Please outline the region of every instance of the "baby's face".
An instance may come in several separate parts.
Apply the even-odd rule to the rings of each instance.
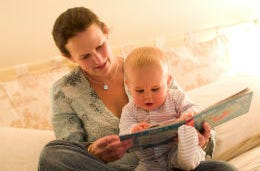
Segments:
[[[162,66],[154,65],[152,66],[145,66],[140,69],[133,70],[130,74],[129,72],[129,77],[127,81],[128,87],[135,103],[137,106],[143,109],[148,111],[153,110],[157,108],[163,104],[165,100],[167,91],[168,74],[166,73],[166,69],[162,68]]]

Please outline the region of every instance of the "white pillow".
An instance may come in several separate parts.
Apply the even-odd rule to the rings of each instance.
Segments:
[[[0,166],[0,170],[5,171],[9,170],[26,171],[37,171],[39,155],[42,149],[49,141],[54,140],[54,135],[53,131],[43,130],[38,130],[18,128],[4,127],[0,127],[1,146],[0,151],[0,159],[1,163]]]

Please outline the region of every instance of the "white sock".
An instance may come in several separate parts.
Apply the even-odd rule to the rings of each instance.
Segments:
[[[201,161],[205,160],[205,153],[199,145],[199,143],[197,131],[194,127],[185,125],[182,125],[182,126],[178,128],[178,145],[177,160],[177,164],[180,169],[187,170],[192,170],[196,168],[200,163]]]

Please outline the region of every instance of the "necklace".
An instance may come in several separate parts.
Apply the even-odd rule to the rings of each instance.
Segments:
[[[107,84],[105,83],[103,86],[104,91],[105,90],[108,90],[109,88]]]
[[[86,77],[89,81],[90,82],[95,83],[93,84],[103,85],[103,90],[105,90],[105,91],[109,89],[109,85],[106,83],[99,81],[98,81],[94,79],[89,76],[87,77],[88,74],[83,70],[83,72]],[[114,77],[112,75],[116,74],[118,71],[119,65],[118,67],[118,63],[117,61],[113,74],[112,73],[108,81],[109,81]]]
[[[104,83],[103,88],[103,90],[108,90],[109,88],[108,84],[106,83]],[[119,68],[118,63],[117,61],[115,68],[115,70],[113,74],[116,74],[118,71],[118,66]],[[112,77],[112,75],[110,78],[111,81]]]

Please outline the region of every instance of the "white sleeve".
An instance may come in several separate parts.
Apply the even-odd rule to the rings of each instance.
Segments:
[[[204,109],[200,106],[192,102],[185,93],[177,89],[178,90],[169,90],[171,97],[172,100],[175,107],[176,112],[180,115],[187,113],[191,113],[196,114],[203,110]]]
[[[127,104],[122,110],[121,116],[120,119],[119,128],[120,130],[119,135],[128,134],[130,133],[133,126],[137,124],[137,121],[135,117],[135,111],[134,111],[132,106],[130,105],[132,104]]]

